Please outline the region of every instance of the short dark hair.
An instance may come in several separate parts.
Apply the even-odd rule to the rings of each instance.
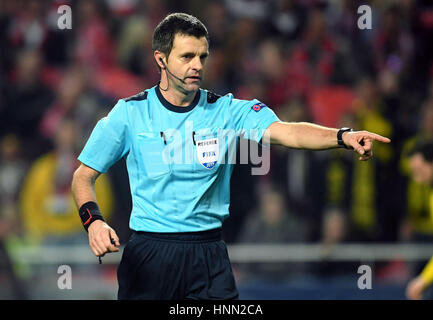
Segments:
[[[425,161],[433,163],[433,140],[422,140],[415,145],[409,153],[409,156],[412,156],[416,154],[421,154]]]
[[[209,44],[209,34],[204,24],[197,18],[191,15],[183,13],[172,13],[163,19],[154,30],[152,42],[152,49],[154,53],[157,50],[163,52],[168,57],[172,49],[175,35],[178,34],[193,36],[197,38],[205,37]]]

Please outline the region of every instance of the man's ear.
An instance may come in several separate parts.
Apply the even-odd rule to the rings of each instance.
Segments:
[[[154,57],[156,62],[160,69],[166,69],[165,64],[163,59],[165,58],[165,55],[161,52],[157,50],[154,53]]]

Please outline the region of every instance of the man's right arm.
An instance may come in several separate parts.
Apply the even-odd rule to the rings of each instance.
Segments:
[[[119,239],[116,233],[108,224],[101,220],[95,220],[88,226],[89,244],[93,252],[97,256],[102,256],[108,252],[117,252],[120,250],[116,247],[120,246]],[[83,164],[81,164],[79,168],[74,172],[71,189],[78,209],[88,202],[92,202],[96,203],[96,197],[94,185],[97,178],[101,173]],[[111,242],[112,238],[114,241],[114,246]]]

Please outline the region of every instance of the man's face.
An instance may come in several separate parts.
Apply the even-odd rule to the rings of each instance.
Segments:
[[[410,160],[410,166],[413,178],[417,183],[431,185],[433,182],[433,163],[427,162],[423,157],[421,154],[417,153],[410,157],[409,162]]]
[[[208,43],[205,37],[197,38],[193,36],[184,35],[180,34],[176,34],[173,43],[173,47],[167,60],[167,66],[170,72],[184,81],[184,83],[174,78],[168,73],[168,77],[171,83],[179,90],[185,92],[197,91],[200,86],[204,70],[204,65],[209,52]]]

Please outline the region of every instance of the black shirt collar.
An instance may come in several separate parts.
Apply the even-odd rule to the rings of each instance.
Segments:
[[[192,103],[188,106],[183,107],[174,105],[172,104],[164,98],[160,90],[159,85],[159,81],[155,89],[157,96],[159,100],[163,105],[166,108],[171,111],[181,113],[187,112],[192,110],[198,103],[200,99],[201,92],[200,88],[197,92]]]

